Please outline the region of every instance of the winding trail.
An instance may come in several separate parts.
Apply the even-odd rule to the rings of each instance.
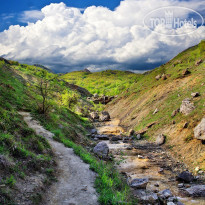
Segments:
[[[98,205],[98,196],[94,188],[94,183],[96,176],[94,172],[89,169],[89,165],[84,163],[80,158],[74,154],[73,149],[67,148],[61,143],[55,141],[51,138],[55,135],[54,134],[45,129],[40,125],[38,121],[32,119],[30,113],[24,112],[19,112],[19,114],[23,116],[24,120],[28,125],[30,129],[31,127],[36,133],[36,134],[40,135],[46,138],[49,142],[56,157],[56,160],[58,164],[58,181],[51,186],[47,192],[44,203],[42,204],[47,205]]]

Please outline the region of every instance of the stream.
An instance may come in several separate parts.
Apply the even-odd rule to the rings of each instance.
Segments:
[[[180,193],[178,186],[179,182],[176,181],[176,176],[181,172],[186,170],[186,167],[175,160],[161,147],[153,143],[151,143],[145,140],[134,140],[125,143],[121,140],[118,141],[104,140],[109,147],[110,153],[114,156],[117,168],[121,173],[125,175],[128,180],[136,178],[148,178],[149,182],[146,189],[148,191],[152,191],[152,193],[157,193],[162,190],[167,189],[171,190],[172,194],[177,197],[178,201],[179,201],[186,205],[205,205],[205,198],[195,198],[183,197]],[[116,119],[112,119],[111,121],[103,122],[98,122],[94,123],[97,130],[98,134],[103,135],[118,135],[122,134],[125,130],[120,126],[120,120]],[[141,194],[139,190],[132,189],[134,195],[137,197]],[[185,184],[185,187],[189,188],[190,184]]]

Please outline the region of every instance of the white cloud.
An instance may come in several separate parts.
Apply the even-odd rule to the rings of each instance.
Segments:
[[[30,10],[28,11],[24,11],[20,16],[18,20],[23,23],[34,22],[36,22],[38,20],[42,20],[44,17],[44,15],[41,11],[37,10]]]
[[[119,69],[130,69],[138,67],[140,69],[148,69],[147,65],[154,63],[159,63],[167,61],[179,52],[191,46],[200,42],[200,40],[205,38],[205,27],[200,27],[192,34],[181,36],[166,36],[157,34],[151,31],[143,25],[143,18],[149,12],[160,7],[172,5],[185,6],[200,11],[202,1],[157,0],[124,0],[113,12],[107,8],[94,6],[86,8],[83,13],[81,9],[68,7],[63,3],[55,4],[51,4],[45,7],[40,11],[29,11],[24,12],[24,20],[30,21],[27,26],[23,27],[18,26],[10,26],[10,28],[0,34],[0,54],[7,58],[14,59],[29,63],[41,63],[66,72],[73,69],[80,69],[88,67],[98,70],[99,68],[108,69],[109,67]],[[181,28],[172,32],[176,34],[187,28]],[[32,24],[33,20],[38,21]],[[164,28],[157,27],[159,30]]]

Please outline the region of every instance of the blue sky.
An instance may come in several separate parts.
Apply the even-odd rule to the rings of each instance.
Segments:
[[[140,72],[152,69],[168,61],[182,51],[198,43],[205,38],[205,26],[200,24],[200,16],[195,12],[198,27],[184,25],[179,28],[174,28],[168,29],[160,25],[156,25],[151,29],[144,23],[145,16],[148,23],[152,17],[148,14],[155,14],[155,17],[164,17],[165,12],[164,7],[184,7],[189,9],[187,10],[173,9],[175,17],[184,20],[195,16],[191,9],[193,9],[201,14],[203,19],[205,13],[204,0],[191,0],[187,1],[177,0],[97,0],[90,1],[80,0],[57,1],[41,0],[1,0],[0,17],[0,56],[9,59],[16,60],[22,63],[33,64],[41,64],[50,68],[56,72],[68,72],[87,68],[93,71],[97,71],[109,69],[132,70],[136,72]],[[156,10],[158,12],[152,13]]]
[[[51,3],[57,3],[64,2],[67,6],[71,7],[84,8],[94,5],[99,6],[103,6],[107,7],[112,10],[117,7],[120,3],[120,0],[94,0],[90,1],[82,0],[69,0],[65,1],[61,0],[14,0],[0,0],[1,4],[0,13],[0,21],[1,19],[0,28],[0,32],[4,30],[9,28],[10,25],[14,25],[17,24],[25,26],[27,24],[25,23],[24,23],[19,20],[22,12],[29,10],[39,10],[47,5]]]

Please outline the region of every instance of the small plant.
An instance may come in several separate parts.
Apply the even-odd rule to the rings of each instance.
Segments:
[[[15,185],[16,181],[13,175],[12,174],[9,178],[8,176],[4,182],[5,184],[11,186],[9,187],[13,187]]]

